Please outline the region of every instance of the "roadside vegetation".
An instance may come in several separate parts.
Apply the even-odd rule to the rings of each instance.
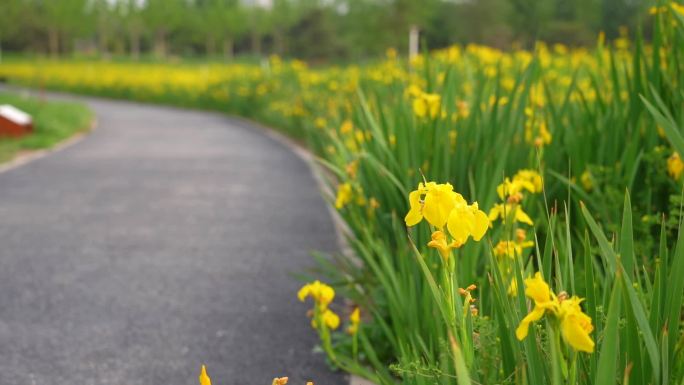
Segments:
[[[3,91],[0,94],[0,104],[10,104],[31,115],[33,120],[33,132],[20,138],[0,137],[0,162],[6,162],[22,152],[49,148],[77,133],[87,131],[90,127],[93,117],[91,111],[84,105],[71,102],[48,102]]]

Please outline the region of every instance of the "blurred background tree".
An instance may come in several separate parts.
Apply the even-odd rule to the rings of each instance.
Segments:
[[[20,18],[19,12],[20,8],[19,0],[6,0],[0,10],[0,62],[2,61],[3,47],[4,40],[10,40],[20,25],[14,21],[21,19]]]
[[[87,27],[84,16],[86,8],[86,0],[60,0],[56,1],[48,0],[40,1],[27,1],[21,2],[27,7],[34,6],[38,17],[37,21],[40,23],[38,27],[43,26],[44,31],[47,36],[48,50],[51,56],[56,57],[63,51],[70,49],[70,38],[77,36],[85,31]]]
[[[477,43],[508,49],[514,45],[530,48],[538,40],[571,45],[593,44],[599,31],[604,31],[609,38],[618,36],[626,30],[631,31],[652,2],[644,0],[51,0],[1,0],[0,8],[0,52],[44,54],[54,56],[67,54],[94,55],[104,58],[126,55],[135,60],[144,55],[161,60],[169,56],[206,56],[231,60],[235,54],[258,56],[276,54],[287,57],[297,57],[318,62],[362,59],[379,55],[391,47],[404,54],[407,50],[409,30],[414,25],[421,31],[421,40],[429,48],[438,48],[457,43]]]
[[[118,19],[121,24],[122,29],[124,33],[118,36],[125,36],[128,41],[128,47],[130,55],[134,60],[138,60],[141,52],[141,42],[145,26],[142,12],[143,8],[138,0],[123,0],[118,2],[117,10],[118,12]],[[121,45],[126,45],[122,41]]]

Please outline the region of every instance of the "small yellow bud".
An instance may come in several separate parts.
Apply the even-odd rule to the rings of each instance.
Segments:
[[[211,380],[209,376],[207,374],[205,365],[202,365],[201,367],[201,371],[199,377],[199,384],[202,385],[211,385]]]

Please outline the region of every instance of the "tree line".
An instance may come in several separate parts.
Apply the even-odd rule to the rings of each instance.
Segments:
[[[514,43],[529,47],[538,39],[572,45],[591,44],[600,30],[610,37],[617,36],[622,27],[636,28],[650,3],[645,0],[0,0],[0,45],[5,51],[39,53],[54,56],[76,53],[104,56],[127,55],[134,59],[147,55],[162,58],[169,56],[211,56],[231,59],[236,54],[264,55],[271,54],[322,61],[339,60],[354,60],[379,54],[391,46],[403,52],[408,43],[408,31],[414,25],[421,30],[421,40],[427,47],[436,48],[455,43],[481,43],[505,48]]]

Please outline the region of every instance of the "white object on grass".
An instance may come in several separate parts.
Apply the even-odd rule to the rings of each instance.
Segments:
[[[9,120],[18,125],[24,126],[28,125],[32,123],[32,119],[30,115],[20,110],[13,106],[9,105],[0,105],[0,116],[4,117],[5,119]]]

